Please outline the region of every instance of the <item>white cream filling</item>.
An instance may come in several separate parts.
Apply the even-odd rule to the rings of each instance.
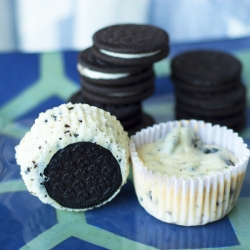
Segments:
[[[77,66],[77,68],[80,74],[89,78],[94,79],[117,79],[129,76],[129,73],[105,73],[92,70],[88,68],[84,67],[78,63]]]
[[[159,53],[161,51],[159,50],[153,52],[137,54],[129,54],[121,53],[111,52],[106,50],[100,49],[100,52],[109,56],[114,57],[127,59],[131,59],[142,58],[153,56]]]

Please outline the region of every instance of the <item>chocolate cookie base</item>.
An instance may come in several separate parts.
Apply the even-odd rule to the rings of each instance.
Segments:
[[[118,163],[110,151],[96,144],[89,142],[79,142],[71,144],[64,148],[59,150],[52,158],[48,165],[44,170],[44,175],[47,176],[47,181],[44,182],[45,187],[50,197],[59,203],[63,207],[78,209],[82,209],[91,208],[100,205],[111,197],[118,189],[122,183],[122,177],[120,167]]]

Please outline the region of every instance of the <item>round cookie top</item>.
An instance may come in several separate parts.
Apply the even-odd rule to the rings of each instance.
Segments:
[[[121,186],[122,178],[120,168],[118,163],[109,150],[97,144],[89,142],[80,142],[71,144],[57,152],[53,157],[44,171],[45,176],[47,176],[48,181],[43,182],[50,197],[56,201],[61,205],[68,208],[74,208],[83,209],[98,206],[110,198],[117,190]]]
[[[110,51],[114,52],[125,53],[139,53],[154,52],[160,50],[167,50],[168,46],[169,38],[167,33],[163,30],[149,25],[127,24],[117,25],[107,27],[100,30],[96,32],[93,36],[94,45],[99,48]]]
[[[241,69],[241,63],[234,57],[228,54],[222,52],[216,51],[202,50],[197,51],[192,51],[181,54],[177,56],[172,60],[171,65],[172,72],[175,77],[188,83],[191,84],[204,86],[224,84],[233,80],[240,77]]]

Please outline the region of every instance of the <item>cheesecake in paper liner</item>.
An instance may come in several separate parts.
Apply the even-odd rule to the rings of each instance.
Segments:
[[[228,214],[234,206],[240,193],[249,158],[249,151],[241,138],[231,130],[217,125],[213,126],[209,123],[204,123],[203,121],[189,120],[191,121],[182,120],[158,124],[142,130],[131,137],[130,147],[130,151],[133,167],[134,184],[139,203],[150,214],[160,220],[169,223],[187,226],[203,225],[210,222],[218,220]],[[190,178],[185,179],[181,177],[169,176],[150,170],[144,165],[137,152],[138,148],[144,145],[158,140],[168,133],[170,130],[177,126],[190,127],[205,144],[214,144],[223,147],[232,153],[238,158],[238,162],[234,165],[220,172],[209,174],[202,177],[198,177],[194,179]]]
[[[84,211],[104,204],[112,199],[119,192],[122,185],[125,184],[129,170],[129,147],[128,149],[129,138],[118,120],[108,112],[85,104],[77,104],[67,103],[41,113],[30,130],[24,137],[16,148],[16,159],[21,168],[21,174],[29,192],[37,197],[43,202],[51,205],[58,209],[66,209],[72,211]],[[76,157],[71,154],[75,151],[81,158],[81,148],[63,156],[67,158],[68,173],[65,173],[65,169],[59,169],[57,173],[53,175],[49,178],[45,173],[46,168],[56,153],[70,145],[76,145],[80,142],[88,142],[95,146],[97,145],[111,152],[115,160],[120,168],[121,182],[113,194],[107,199],[97,204],[92,202],[90,206],[84,207],[78,207],[74,204],[71,208],[60,204],[49,196],[45,184],[50,179],[54,179],[59,182],[64,182],[61,184],[56,184],[60,192],[67,192],[66,196],[73,199],[73,196],[78,195],[77,192],[81,192],[80,196],[86,200],[90,193],[97,192],[101,192],[101,188],[108,184],[109,180],[105,179],[110,169],[106,166],[107,172],[102,169],[96,171],[94,163],[90,163],[85,169],[78,170]],[[82,188],[90,185],[88,192],[82,193]],[[95,179],[89,174],[90,170],[96,175],[99,174]],[[75,179],[81,175],[87,178],[87,182],[83,177],[80,181]],[[78,160],[81,163],[84,159]],[[102,172],[104,176],[99,176]],[[101,166],[102,162],[97,163]],[[59,180],[60,178],[64,181]]]

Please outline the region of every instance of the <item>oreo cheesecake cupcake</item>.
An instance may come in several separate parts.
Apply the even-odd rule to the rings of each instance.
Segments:
[[[84,211],[104,204],[116,196],[122,186],[126,181],[129,170],[129,153],[128,144],[129,140],[127,134],[117,119],[108,112],[85,104],[77,104],[67,103],[41,113],[30,130],[24,137],[16,148],[16,159],[21,168],[21,174],[29,192],[37,197],[43,202],[51,205],[57,209],[65,209],[71,211]]]
[[[235,204],[239,195],[243,181],[249,158],[249,151],[241,138],[232,130],[217,125],[213,126],[209,123],[193,120],[182,120],[172,122],[162,123],[142,130],[131,137],[130,148],[130,152],[133,166],[134,182],[135,188],[139,203],[151,215],[164,222],[188,226],[203,225],[222,218],[231,211]]]

